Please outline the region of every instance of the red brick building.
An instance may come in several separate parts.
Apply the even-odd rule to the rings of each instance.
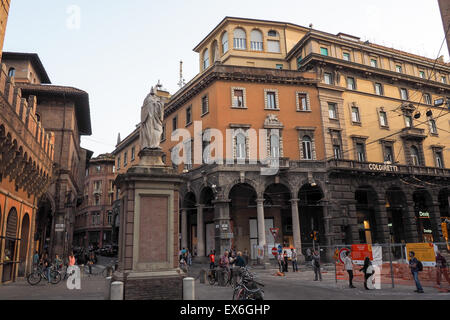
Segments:
[[[83,202],[78,211],[75,220],[74,241],[73,243],[74,247],[87,247],[90,245],[101,248],[108,244],[113,244],[112,234],[113,216],[112,210],[115,197],[113,184],[115,179],[115,160],[113,155],[105,154],[91,160],[90,161],[86,170],[86,175],[84,187],[84,195]]]

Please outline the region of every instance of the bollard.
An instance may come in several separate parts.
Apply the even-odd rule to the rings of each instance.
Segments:
[[[190,301],[194,301],[195,299],[195,279],[193,278],[184,278],[183,281],[183,300]]]
[[[117,301],[124,300],[124,295],[123,297],[124,291],[124,283],[122,282],[120,282],[116,281],[118,282],[113,282],[111,285],[111,300]]]
[[[112,277],[107,277],[105,280],[105,300],[111,300],[111,291]]]
[[[201,284],[205,284],[206,283],[207,273],[205,269],[202,269],[200,272],[199,279],[200,277],[200,282]]]

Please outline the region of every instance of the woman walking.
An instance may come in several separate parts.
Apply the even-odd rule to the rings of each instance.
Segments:
[[[319,251],[314,251],[313,255],[312,256],[312,263],[314,270],[315,276],[315,280],[313,281],[317,281],[320,279],[321,282],[322,280],[321,270],[320,261],[320,254],[317,252]]]
[[[375,271],[373,267],[369,257],[366,257],[364,263],[364,265],[362,269],[360,269],[364,274],[364,287],[366,290],[370,290],[370,288],[368,286],[368,281],[375,273]]]

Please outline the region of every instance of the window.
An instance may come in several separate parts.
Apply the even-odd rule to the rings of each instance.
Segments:
[[[258,30],[252,30],[251,35],[251,40],[250,45],[251,43],[251,50],[256,51],[263,51],[263,34]]]
[[[432,100],[430,94],[426,93],[423,96],[424,99],[424,103],[430,105],[432,104]]]
[[[119,155],[117,162],[117,169],[120,170],[121,166],[121,158]]]
[[[379,113],[380,125],[383,127],[388,127],[387,113],[384,111],[380,111]]]
[[[393,147],[389,145],[386,145],[384,148],[384,153],[385,157],[384,158],[384,162],[388,162],[392,163],[394,162]]]
[[[128,152],[125,152],[124,155],[124,167],[126,167],[128,163]]]
[[[351,108],[352,112],[352,120],[354,123],[358,123],[362,122],[360,120],[359,108],[357,107],[353,107]]]
[[[371,67],[377,68],[378,66],[378,61],[375,59],[371,59],[370,62]]]
[[[312,139],[308,136],[304,136],[302,141],[303,155],[303,160],[313,160],[312,149]]]
[[[320,49],[320,54],[326,56],[328,56],[328,48],[322,47]]]
[[[172,125],[173,131],[176,131],[178,128],[178,118],[176,115],[172,120]]]
[[[299,70],[301,69],[302,61],[302,56],[299,56],[297,59],[297,69]]]
[[[135,159],[135,147],[133,147],[131,151],[131,161],[134,161]]]
[[[268,36],[271,37],[277,37],[278,35],[277,31],[273,30],[271,30],[268,32]]]
[[[405,120],[405,125],[407,128],[411,128],[413,124],[412,116],[410,115],[406,115],[404,116]]]
[[[419,71],[419,74],[420,78],[425,79],[426,77],[425,72],[423,71]]]
[[[281,64],[276,64],[276,69],[282,70],[283,69],[283,65]]]
[[[166,140],[166,124],[163,124],[162,130],[161,141],[162,142]]]
[[[332,119],[337,119],[337,107],[335,103],[328,103],[329,113],[329,118]]]
[[[202,97],[202,116],[208,113],[209,111],[209,105],[208,96],[206,95]]]
[[[272,158],[279,158],[280,156],[280,139],[279,135],[275,134],[271,134],[270,139],[270,154]]]
[[[341,155],[341,146],[339,145],[333,145],[333,151],[335,159],[338,160],[342,158]]]
[[[101,172],[101,167],[102,166],[98,165],[94,168],[96,168],[96,172],[98,173]]]
[[[383,96],[384,92],[383,94],[383,87],[381,83],[375,83],[375,91],[376,95]]]
[[[222,41],[222,52],[224,55],[227,51],[228,52],[229,47],[228,42],[228,34],[226,31],[222,36],[221,43]]]
[[[400,95],[402,100],[408,100],[408,90],[404,88],[401,88],[400,91]]]
[[[348,77],[347,80],[347,88],[350,90],[356,90],[356,86],[355,79],[352,77]]]
[[[113,215],[111,211],[109,211],[108,214],[107,218],[108,222],[108,225],[112,225],[113,219]]]
[[[188,125],[192,123],[192,108],[190,105],[186,110],[186,125]]]
[[[402,73],[402,66],[400,65],[396,65],[396,72],[401,73]]]
[[[357,161],[361,162],[365,162],[366,161],[365,152],[365,145],[362,143],[356,143],[356,149],[357,157]]]
[[[234,30],[234,48],[237,49],[241,50],[245,50],[247,49],[246,42],[246,33],[243,29],[239,28],[238,28]]]
[[[324,73],[324,80],[325,84],[332,85],[333,83],[333,78],[331,73]]]
[[[209,51],[207,48],[204,52],[203,57],[203,70],[206,70],[210,65]]]
[[[8,76],[12,78],[13,77],[15,77],[16,72],[15,68],[10,68],[8,74]]]
[[[275,91],[266,91],[266,109],[276,110],[278,109],[277,98],[277,92]]]
[[[239,160],[245,160],[246,158],[246,136],[242,133],[238,133],[236,136],[236,159]]]
[[[343,59],[346,61],[351,61],[350,58],[350,53],[344,52],[343,55]]]
[[[435,151],[436,167],[441,168],[445,168],[443,159],[443,155],[441,150],[437,151]]]
[[[245,108],[244,97],[244,90],[242,89],[232,89],[232,106],[238,108]]]
[[[280,41],[276,40],[268,40],[267,43],[268,52],[273,53],[279,53],[281,52]]]
[[[308,94],[306,93],[298,93],[297,96],[297,110],[300,111],[311,111],[309,103]]]
[[[447,77],[445,76],[441,76],[441,81],[443,84],[447,84]]]
[[[438,131],[436,123],[434,119],[430,119],[429,122],[430,129],[430,133],[436,135],[438,134]]]
[[[416,146],[412,146],[411,149],[411,155],[412,165],[415,166],[419,166],[421,165],[419,151],[417,147]]]

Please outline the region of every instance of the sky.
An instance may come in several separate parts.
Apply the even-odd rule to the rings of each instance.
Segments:
[[[369,41],[435,59],[443,54],[446,62],[450,61],[446,44],[440,49],[445,36],[437,0],[349,0],[345,1],[325,0],[308,1],[302,0],[229,0],[225,1],[183,0],[130,0],[126,1],[110,0],[42,0],[38,1],[22,0],[12,0],[5,41],[4,51],[37,53],[42,61],[53,84],[79,88],[89,93],[92,130],[92,136],[82,138],[82,147],[93,151],[95,156],[114,151],[119,132],[122,139],[132,132],[140,121],[140,108],[151,87],[160,80],[164,87],[172,94],[178,90],[180,59],[184,64],[184,77],[188,83],[199,71],[199,59],[193,48],[226,16],[240,17],[288,22],[308,27],[312,22],[314,29],[336,34],[341,32],[353,35]]]

